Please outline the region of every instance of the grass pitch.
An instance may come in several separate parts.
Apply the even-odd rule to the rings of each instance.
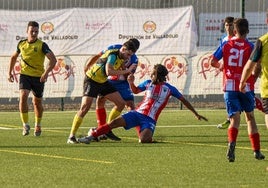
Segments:
[[[254,158],[249,141],[244,118],[242,118],[236,149],[236,159],[235,163],[229,163],[226,157],[227,139],[226,130],[220,130],[216,128],[217,124],[225,120],[226,114],[224,110],[199,110],[200,113],[208,118],[208,122],[196,120],[191,112],[187,110],[164,110],[160,116],[154,138],[158,142],[153,144],[139,144],[135,129],[126,131],[122,128],[114,129],[114,133],[123,139],[119,142],[109,141],[93,142],[88,145],[80,144],[74,145],[66,144],[73,118],[76,112],[71,111],[63,112],[45,112],[42,123],[43,131],[40,137],[33,137],[33,113],[29,114],[32,129],[29,136],[21,136],[21,125],[18,112],[0,112],[0,159],[1,163],[0,174],[0,187],[117,187],[199,187],[267,187],[268,172],[266,169],[268,165],[268,132],[264,124],[264,115],[258,111],[255,112],[261,136],[261,143],[262,151],[267,159],[259,161]],[[95,111],[90,111],[85,118],[78,132],[77,136],[87,134],[88,129],[96,125]]]

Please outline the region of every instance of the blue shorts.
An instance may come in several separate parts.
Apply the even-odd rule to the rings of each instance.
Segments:
[[[224,93],[224,98],[227,111],[229,117],[233,116],[236,112],[243,112],[241,111],[249,112],[253,111],[255,106],[255,95],[253,91],[248,92],[244,93],[235,91],[228,91]]]
[[[156,123],[153,119],[134,110],[132,110],[122,115],[126,123],[125,129],[128,130],[139,125],[140,127],[140,131],[142,131],[147,128],[151,130],[153,134],[155,129]]]
[[[116,89],[120,94],[125,101],[130,101],[128,100],[134,101],[134,96],[129,86],[129,83],[126,81],[115,81],[109,80],[109,84],[110,82]]]

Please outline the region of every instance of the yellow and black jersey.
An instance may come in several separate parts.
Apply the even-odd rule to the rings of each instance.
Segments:
[[[35,77],[39,77],[43,74],[44,70],[44,66],[45,54],[49,53],[51,51],[46,43],[38,39],[35,42],[31,43],[29,43],[26,38],[25,40],[21,40],[18,44],[17,49],[17,53],[21,54],[21,63],[20,61],[21,67],[21,74],[22,74]]]
[[[86,73],[86,74],[88,77],[96,82],[101,83],[103,83],[107,81],[107,77],[105,67],[107,62],[113,66],[114,70],[119,70],[122,66],[124,64],[125,60],[120,58],[119,55],[119,49],[112,49],[105,51],[105,52],[98,60]]]

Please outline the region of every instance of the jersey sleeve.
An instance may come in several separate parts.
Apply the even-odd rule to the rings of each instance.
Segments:
[[[109,46],[108,45],[107,49],[103,50],[99,53],[99,55],[103,55],[104,54],[106,50],[119,49],[123,46],[120,44],[114,44]]]
[[[219,61],[221,58],[222,60],[223,54],[223,49],[226,44],[228,41],[224,41],[223,43],[219,45],[215,52],[213,54],[213,58],[217,59]]]
[[[171,92],[171,96],[175,97],[175,98],[179,99],[183,96],[177,88],[167,83],[166,84],[169,88]]]
[[[45,54],[52,52],[48,46],[45,42],[43,42],[42,47],[42,52]]]
[[[107,50],[115,49],[119,49],[123,46],[120,44],[116,44],[108,46]]]
[[[146,80],[142,82],[137,86],[141,91],[145,91],[149,83],[150,85],[151,81],[152,80]]]
[[[107,62],[108,63],[112,65],[114,65],[116,61],[116,55],[112,54],[111,53],[108,57]]]

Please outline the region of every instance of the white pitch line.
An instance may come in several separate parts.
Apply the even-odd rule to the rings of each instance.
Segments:
[[[211,127],[216,127],[216,125],[163,125],[159,126],[161,125],[156,125],[156,128],[188,128],[186,127],[190,128],[194,128]],[[6,128],[5,125],[1,124],[0,125],[1,125],[0,130],[19,130],[23,128],[17,126],[11,125],[6,125]],[[71,129],[71,125],[70,127],[48,127],[44,126],[43,128],[42,126],[42,129],[47,130],[69,130]],[[80,127],[80,129],[87,129],[92,128],[94,127]],[[257,125],[263,126],[266,124],[259,124]],[[241,126],[246,126],[246,124],[241,124]],[[120,128],[122,128],[121,126]]]
[[[8,150],[4,150],[0,149],[0,152],[13,153],[17,154],[26,155],[36,156],[50,158],[60,159],[71,160],[80,161],[96,163],[111,164],[115,163],[111,161],[94,160],[92,159],[87,159],[71,157],[62,156],[56,155],[52,155],[36,153],[20,151]]]

